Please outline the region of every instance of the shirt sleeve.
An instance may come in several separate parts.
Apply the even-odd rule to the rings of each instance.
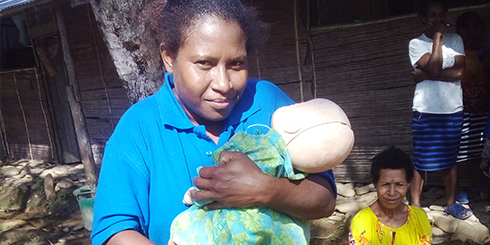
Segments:
[[[334,193],[335,199],[337,196],[337,189],[336,187],[334,175],[332,170],[329,170],[324,172],[312,174],[313,175],[317,175],[322,177],[328,180],[332,186]]]
[[[113,235],[121,231],[131,229],[146,235],[148,231],[149,203],[149,175],[140,152],[134,148],[142,142],[138,138],[131,134],[135,130],[130,130],[120,124],[107,144],[104,154],[101,171],[97,188],[94,207],[93,228],[91,235],[92,243],[95,245],[102,244]],[[123,149],[118,147],[126,147]]]
[[[423,42],[417,39],[412,39],[409,44],[409,54],[411,63],[414,68],[416,67],[416,64],[424,54],[429,53],[430,53],[430,49],[429,51],[426,46],[423,43]]]
[[[370,236],[370,232],[368,229],[372,227],[371,220],[371,216],[370,218],[367,211],[366,213],[366,208],[364,208],[357,213],[352,220],[350,227],[350,233],[351,239],[355,242],[351,244],[369,244]]]
[[[455,33],[454,32],[453,44],[451,48],[458,54],[455,55],[461,55],[465,56],[464,48],[464,44],[462,39],[461,36]]]

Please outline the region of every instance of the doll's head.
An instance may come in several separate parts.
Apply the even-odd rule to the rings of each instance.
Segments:
[[[354,143],[354,135],[349,120],[341,108],[333,102],[327,99],[313,99],[313,100],[279,108],[274,114],[272,118],[272,127],[280,133],[286,142],[293,166],[299,170],[308,173],[316,173],[325,171],[335,167],[345,160],[351,151]]]

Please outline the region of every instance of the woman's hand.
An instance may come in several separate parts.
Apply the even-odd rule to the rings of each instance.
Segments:
[[[448,29],[447,24],[445,21],[440,21],[436,22],[433,22],[435,23],[429,22],[432,24],[431,28],[432,26],[433,33],[439,33],[443,35],[447,32]]]
[[[204,207],[210,209],[215,209],[239,207],[246,207],[256,205],[261,205],[264,203],[263,198],[266,194],[267,179],[272,178],[262,172],[260,168],[244,153],[238,152],[223,151],[220,155],[220,159],[217,167],[203,167],[199,173],[200,177],[196,177],[193,182],[200,191],[190,191],[191,198],[204,201],[213,201],[209,204]]]
[[[293,181],[286,178],[278,178],[267,175],[251,160],[245,154],[238,152],[223,151],[220,156],[219,166],[215,167],[205,167],[200,170],[200,177],[194,178],[194,185],[201,191],[191,191],[191,197],[198,200],[209,201],[213,201],[212,203],[205,205],[205,208],[216,209],[238,207],[261,206],[265,206],[298,218],[311,220],[326,217],[333,213],[335,206],[335,196],[332,185],[326,178],[320,175],[312,174],[308,175],[306,179]]]

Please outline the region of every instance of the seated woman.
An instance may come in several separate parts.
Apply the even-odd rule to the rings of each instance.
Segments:
[[[372,159],[372,165],[370,174],[373,182],[377,190],[378,199],[371,205],[358,212],[353,219],[351,224],[349,238],[351,244],[363,245],[366,244],[374,245],[393,244],[430,245],[432,241],[432,229],[426,213],[423,209],[407,205],[403,203],[413,177],[413,165],[409,156],[400,149],[392,146],[378,154]]]

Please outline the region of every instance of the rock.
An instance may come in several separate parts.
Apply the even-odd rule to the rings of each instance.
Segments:
[[[488,241],[490,234],[488,228],[484,225],[480,223],[477,223],[472,226],[475,231],[474,240],[476,242],[480,244],[482,244]]]
[[[436,219],[440,217],[443,217],[448,216],[442,211],[434,211],[430,210],[432,211],[427,212],[427,215],[430,222],[431,220],[431,223],[434,223]]]
[[[80,222],[72,228],[72,231],[76,231],[81,229],[84,228],[84,224],[82,220],[81,222]]]
[[[430,205],[429,208],[430,210],[435,211],[444,211],[444,207],[439,205]]]
[[[29,163],[29,160],[27,159],[21,159],[15,162],[11,163],[11,165],[16,166],[24,166]]]
[[[25,175],[23,178],[19,179],[15,179],[13,182],[14,185],[28,184],[32,182],[33,181],[33,177],[30,175]]]
[[[359,187],[354,189],[357,195],[362,195],[368,193],[370,191],[371,187],[370,185],[364,185],[366,186]]]
[[[85,172],[83,164],[79,164],[72,167],[67,171],[71,174],[74,175],[85,174]]]
[[[22,168],[18,168],[14,166],[6,166],[1,169],[0,173],[7,176],[13,176],[17,175],[21,172]]]
[[[58,182],[56,186],[60,188],[63,188],[64,189],[72,187],[74,184],[74,182],[69,178],[65,178],[63,179],[59,182]]]
[[[475,231],[472,225],[466,222],[459,222],[452,237],[451,236],[451,240],[461,240],[465,241],[466,240],[470,240],[475,241],[474,239],[475,235]]]
[[[444,231],[437,227],[432,227],[432,230],[433,236],[440,236],[444,234]]]
[[[67,238],[61,238],[58,240],[58,244],[61,245],[65,245],[68,240]]]
[[[370,192],[366,194],[359,197],[359,201],[364,202],[365,202],[365,206],[368,206],[375,202],[377,199],[377,193],[375,192]]]
[[[37,168],[31,168],[29,171],[31,174],[38,175],[42,173],[42,172],[46,170],[43,168],[35,167]]]
[[[459,222],[461,221],[450,216],[443,216],[435,219],[435,225],[445,232],[449,233],[453,233],[455,232]]]
[[[43,165],[44,161],[42,160],[29,160],[28,166],[33,167],[40,166],[38,165]]]
[[[334,221],[342,221],[344,217],[343,215],[341,216],[334,215],[327,218]]]
[[[17,179],[22,179],[25,175],[26,177],[27,171],[23,169],[24,170],[21,170],[19,174],[12,176],[12,178]]]
[[[15,185],[11,185],[2,187],[0,193],[0,210],[19,210],[24,206],[27,201],[29,192],[27,187],[23,185]]]
[[[342,213],[356,213],[363,208],[367,206],[368,206],[368,204],[362,201],[358,201],[354,200],[354,201],[346,203],[340,204],[341,205],[336,205],[336,210]]]
[[[40,174],[41,179],[42,178],[44,178],[49,174],[51,174],[54,179],[62,178],[70,176],[69,169],[73,167],[70,165],[58,165],[48,169],[47,169]]]
[[[432,244],[440,244],[446,242],[447,242],[448,239],[444,237],[433,237],[433,241]]]
[[[47,200],[52,200],[54,199],[56,195],[54,189],[54,180],[51,174],[47,174],[44,179],[44,189]]]
[[[337,193],[342,196],[347,197],[351,197],[355,196],[356,193],[355,192],[352,184],[337,184]]]

